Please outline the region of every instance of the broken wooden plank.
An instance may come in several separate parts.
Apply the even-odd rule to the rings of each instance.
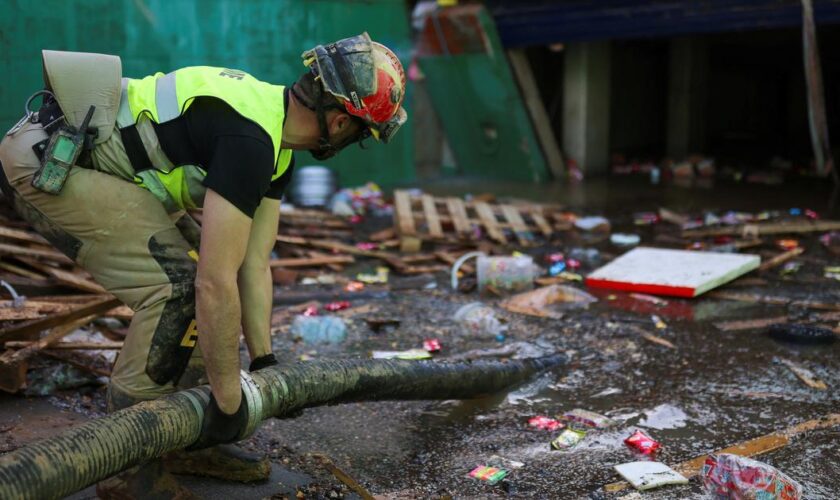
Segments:
[[[18,266],[8,262],[4,262],[0,261],[0,268],[5,270],[27,278],[39,280],[44,279],[44,276],[35,272]]]
[[[545,218],[541,213],[534,212],[530,214],[532,219],[544,236],[549,237],[553,234],[553,230]]]
[[[0,330],[0,340],[8,338],[14,335],[22,335],[39,332],[62,325],[75,320],[93,315],[99,315],[123,304],[119,299],[111,296],[92,296],[92,301],[72,308],[64,312],[52,315],[44,318],[13,325]]]
[[[489,236],[496,241],[503,244],[507,244],[508,241],[504,234],[498,226],[498,222],[492,210],[488,204],[483,202],[477,202],[475,205],[475,209],[481,222]]]
[[[61,284],[76,289],[96,294],[108,294],[107,290],[99,284],[77,272],[68,271],[60,268],[55,267],[30,257],[20,256],[16,256],[17,259],[34,268],[52,277]]]
[[[511,226],[517,239],[521,245],[526,246],[533,244],[534,236],[529,230],[517,209],[510,205],[502,205],[501,207],[502,213]]]
[[[812,371],[799,364],[787,359],[779,358],[779,361],[783,364],[798,378],[809,387],[818,390],[827,390],[828,387],[826,383],[818,378],[816,376]]]
[[[55,342],[42,349],[55,350],[55,349],[64,350],[120,350],[123,346],[123,342]],[[37,344],[37,341],[33,342],[27,341],[6,341],[5,348],[18,349],[26,348]]]
[[[434,238],[443,238],[444,236],[439,215],[435,206],[435,200],[431,195],[425,194],[421,198],[427,226],[430,236]]]
[[[782,253],[761,264],[757,270],[760,272],[768,270],[778,266],[800,255],[804,252],[804,248],[800,247],[797,247]]]
[[[770,296],[758,294],[742,293],[731,292],[722,290],[707,292],[706,297],[713,298],[753,303],[760,303],[785,306],[791,305],[820,310],[840,311],[840,304],[834,303],[828,303],[806,300],[800,300],[783,297]]]
[[[32,257],[50,260],[60,263],[69,264],[74,264],[72,260],[62,253],[56,250],[44,248],[35,248],[27,247],[5,243],[0,243],[0,254],[27,256]]]
[[[461,199],[453,197],[446,198],[446,203],[452,223],[457,233],[461,236],[469,235],[471,228],[467,215],[466,207]]]
[[[43,245],[50,246],[50,243],[43,237],[39,234],[34,232],[2,226],[0,226],[0,237],[21,241]]]
[[[416,229],[412,211],[410,194],[406,191],[397,189],[394,193],[394,212],[397,224],[399,234],[402,236],[411,236],[416,235]]]
[[[289,268],[298,267],[302,267],[319,266],[329,264],[345,264],[355,262],[355,259],[349,255],[333,255],[335,256],[325,255],[327,256],[315,257],[289,258],[272,259],[268,262],[270,267],[285,267]]]
[[[754,329],[765,328],[773,324],[784,323],[788,322],[788,316],[779,316],[775,317],[755,319],[751,320],[738,320],[713,323],[715,327],[722,331],[738,331]]]
[[[742,235],[745,237],[756,237],[762,235],[795,234],[840,230],[840,221],[822,220],[802,222],[790,223],[776,223],[748,224],[737,226],[730,226],[682,231],[682,237],[699,237],[729,235]]]
[[[96,318],[96,315],[89,315],[52,328],[47,335],[26,347],[16,351],[10,349],[0,356],[0,390],[12,393],[16,392],[26,383],[26,374],[29,358],[38,352]]]
[[[315,453],[312,456],[319,460],[322,466],[332,473],[333,475],[350,489],[360,496],[364,500],[375,500],[373,496],[366,489],[347,473],[335,465],[326,455]]]

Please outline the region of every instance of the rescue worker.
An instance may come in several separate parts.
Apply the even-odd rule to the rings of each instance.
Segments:
[[[111,55],[43,51],[44,84],[40,109],[32,110],[35,95],[26,104],[26,114],[0,142],[0,186],[19,214],[52,243],[136,312],[114,367],[106,395],[109,412],[208,381],[213,392],[198,443],[188,450],[136,467],[98,484],[98,494],[104,498],[168,498],[188,496],[169,473],[197,473],[224,479],[255,480],[268,478],[268,460],[226,444],[241,439],[248,412],[242,401],[239,347],[240,331],[250,352],[250,371],[276,364],[270,341],[272,282],[268,262],[277,232],[280,201],[293,169],[293,150],[310,150],[316,159],[325,159],[368,137],[387,143],[407,117],[402,105],[406,84],[402,66],[393,52],[364,34],[305,51],[302,56],[307,71],[290,87],[261,82],[243,71],[213,67],[189,67],[140,79],[122,78],[120,58]],[[185,211],[203,206],[201,228]],[[76,130],[90,111],[94,111],[85,130]],[[78,159],[69,138],[80,138]],[[62,161],[76,166],[62,170]]]

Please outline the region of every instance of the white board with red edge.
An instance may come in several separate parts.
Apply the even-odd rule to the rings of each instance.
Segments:
[[[586,284],[591,287],[682,297],[696,297],[759,267],[761,258],[757,255],[705,252],[638,247],[628,252],[590,274],[586,279]]]

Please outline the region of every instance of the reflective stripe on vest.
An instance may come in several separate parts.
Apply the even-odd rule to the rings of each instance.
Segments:
[[[192,166],[173,165],[161,147],[152,122],[161,123],[175,119],[188,109],[195,98],[204,96],[215,97],[224,101],[242,116],[258,125],[269,135],[274,149],[275,167],[271,180],[276,180],[287,170],[292,158],[292,150],[280,149],[285,108],[283,87],[262,82],[243,72],[215,67],[188,67],[167,74],[159,73],[140,79],[122,79],[122,96],[117,116],[117,124],[121,129],[134,124],[154,171],[137,173],[137,183],[148,189],[160,199],[164,189],[170,199],[163,204],[168,208],[193,208],[202,205],[205,188],[200,183],[206,173],[200,168]]]

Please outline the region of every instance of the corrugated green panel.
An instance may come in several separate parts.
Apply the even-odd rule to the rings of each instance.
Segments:
[[[407,68],[410,59],[411,43],[405,3],[401,0],[41,0],[0,0],[0,75],[4,76],[0,89],[0,128],[7,130],[22,114],[24,99],[41,85],[40,50],[44,48],[108,53],[122,56],[124,75],[134,77],[191,65],[214,65],[242,69],[261,79],[275,83],[287,84],[296,80],[303,70],[299,54],[312,46],[368,31],[374,39],[393,49]],[[371,143],[368,150],[362,151],[353,146],[325,164],[336,169],[344,184],[356,184],[372,179],[385,184],[414,179],[411,120],[388,146]],[[298,165],[317,163],[306,153],[298,155]],[[411,103],[411,87],[405,101]]]
[[[458,165],[459,174],[512,180],[541,181],[548,178],[545,161],[505,55],[499,42],[492,20],[482,8],[479,18],[492,48],[491,54],[465,54],[432,56],[419,59],[420,66],[427,79],[427,87]]]

